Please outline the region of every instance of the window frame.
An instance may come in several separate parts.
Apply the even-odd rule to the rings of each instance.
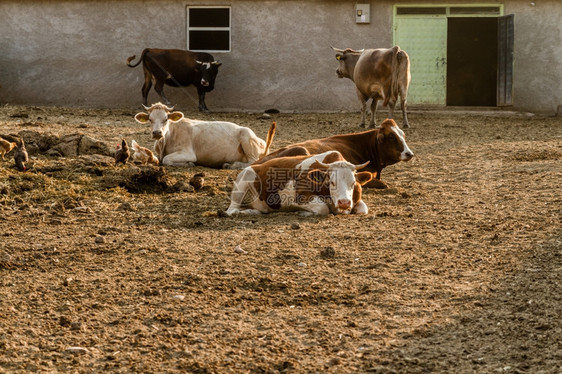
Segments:
[[[227,53],[231,52],[232,46],[232,7],[227,5],[211,5],[213,6],[198,5],[194,6],[188,5],[186,7],[186,49],[192,51],[196,52],[219,53]],[[190,27],[189,21],[190,19],[190,9],[228,9],[229,27]],[[228,31],[228,50],[204,49],[190,49],[190,31]]]

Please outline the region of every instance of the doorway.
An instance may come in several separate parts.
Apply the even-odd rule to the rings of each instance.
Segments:
[[[498,48],[497,39],[497,19],[488,17],[481,18],[471,17],[448,18],[447,49],[447,77],[446,104],[450,106],[496,106],[497,82],[497,52]]]
[[[394,45],[399,45],[410,56],[411,81],[408,94],[408,103],[413,104],[425,104],[459,106],[512,106],[514,15],[502,16],[503,6],[453,5],[444,6],[434,5],[394,5]]]

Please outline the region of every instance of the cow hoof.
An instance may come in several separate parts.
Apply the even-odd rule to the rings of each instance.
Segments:
[[[225,218],[223,217],[228,217],[233,214],[231,213],[232,214],[228,214],[228,212],[221,209],[217,209],[217,216],[220,217]]]

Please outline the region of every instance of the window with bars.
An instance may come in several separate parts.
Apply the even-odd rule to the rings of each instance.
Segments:
[[[231,47],[231,16],[230,7],[187,7],[187,49],[193,51],[218,52],[229,52]]]

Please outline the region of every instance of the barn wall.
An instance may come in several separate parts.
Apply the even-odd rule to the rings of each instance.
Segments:
[[[515,14],[514,67],[514,106],[519,109],[539,112],[554,113],[562,114],[562,2],[558,0],[521,0],[506,3],[505,14]]]
[[[0,1],[0,102],[37,105],[63,105],[97,107],[138,107],[141,101],[142,71],[141,66],[131,69],[124,64],[128,56],[139,55],[144,47],[185,48],[186,38],[185,2],[169,0],[154,1]],[[371,1],[371,24],[355,24],[353,11],[356,1],[232,1],[228,2],[210,1],[189,1],[189,5],[232,5],[232,53],[213,53],[222,63],[214,91],[207,95],[207,105],[213,110],[262,110],[273,107],[285,111],[317,111],[358,110],[358,104],[352,82],[335,76],[336,63],[330,44],[340,48],[390,47],[392,39],[392,1]],[[554,0],[537,0],[533,8],[528,0],[513,0],[505,3],[505,13],[515,13],[515,67],[514,98],[516,108],[553,113],[562,102],[562,71],[559,64],[562,59],[561,2]],[[180,89],[166,87],[166,94],[182,110],[197,109],[197,91],[192,87]],[[151,90],[149,103],[160,98]],[[458,4],[459,2],[438,1],[434,3]],[[419,3],[414,1],[401,1],[400,4]]]

